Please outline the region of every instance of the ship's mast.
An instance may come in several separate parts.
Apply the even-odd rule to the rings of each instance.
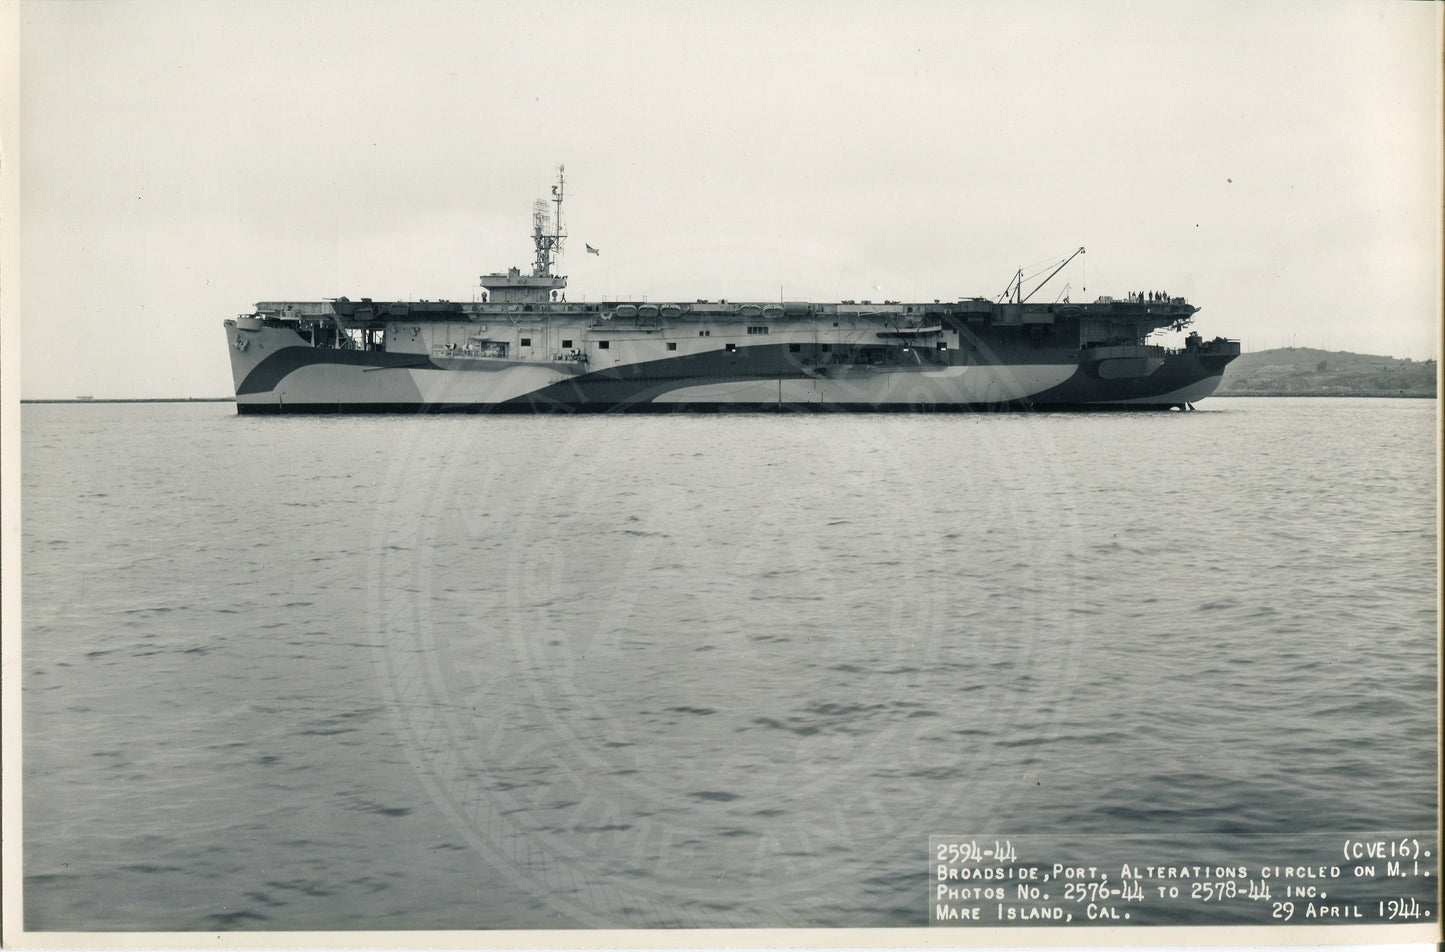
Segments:
[[[566,235],[564,231],[561,211],[565,188],[565,166],[558,166],[558,183],[553,186],[551,202],[556,206],[554,213],[549,214],[547,207],[548,200],[538,199],[534,204],[534,242],[536,254],[533,277],[551,277],[553,262],[559,260]]]

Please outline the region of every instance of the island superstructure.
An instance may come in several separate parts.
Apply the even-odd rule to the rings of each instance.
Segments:
[[[561,220],[566,174],[561,168],[550,198],[533,206],[533,268],[483,275],[476,301],[375,301],[369,298],[260,302],[251,313],[224,321],[239,413],[431,412],[555,412],[766,410],[900,411],[1014,409],[1184,409],[1215,391],[1226,365],[1240,353],[1238,341],[1189,334],[1179,349],[1148,343],[1155,331],[1186,329],[1198,309],[1179,296],[1143,293],[1085,303],[1032,301],[1021,272],[998,299],[964,298],[949,302],[645,301],[567,302],[567,277],[553,273],[567,238]]]

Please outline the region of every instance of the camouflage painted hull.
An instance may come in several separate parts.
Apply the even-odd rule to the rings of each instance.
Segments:
[[[1187,406],[1211,394],[1240,347],[1236,341],[1191,339],[1185,348],[1170,351],[1144,342],[1159,325],[1185,326],[1195,309],[1186,303],[998,304],[979,300],[927,305],[754,305],[699,302],[695,305],[454,304],[342,302],[262,304],[253,315],[225,322],[240,413],[437,412],[960,411],[1014,409],[1164,409]]]

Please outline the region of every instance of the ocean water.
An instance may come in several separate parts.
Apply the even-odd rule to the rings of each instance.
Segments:
[[[1437,803],[1435,401],[1211,398],[1195,413],[1106,415],[238,418],[229,404],[28,405],[23,408],[23,678],[25,927],[37,930],[400,929],[926,925],[930,836],[974,833],[1215,835],[1226,859],[1254,834],[1433,829]]]

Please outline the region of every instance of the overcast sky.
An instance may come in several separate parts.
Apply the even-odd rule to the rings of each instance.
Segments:
[[[232,388],[221,322],[262,300],[368,296],[471,300],[479,273],[531,262],[529,207],[566,163],[569,300],[628,295],[652,299],[925,299],[997,295],[1018,267],[1088,249],[1041,297],[1052,298],[1067,280],[1073,300],[1165,289],[1201,304],[1200,333],[1242,338],[1249,350],[1292,344],[1425,359],[1437,351],[1440,275],[1440,4],[1396,2],[520,3],[270,3],[22,3],[19,8],[23,397],[228,396]],[[2,144],[9,174],[18,155],[13,137]]]

